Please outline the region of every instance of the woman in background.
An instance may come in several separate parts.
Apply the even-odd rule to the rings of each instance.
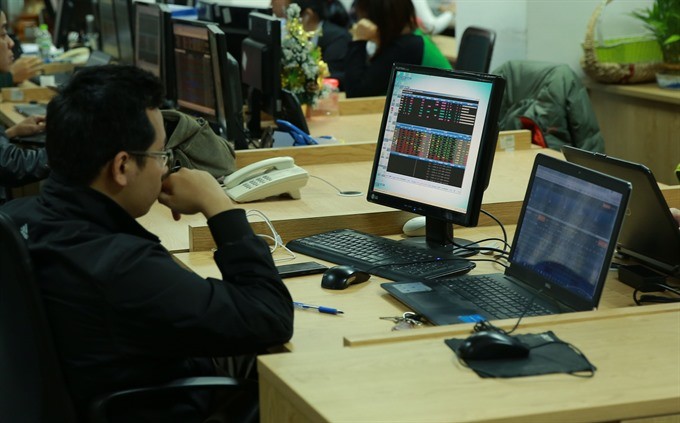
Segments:
[[[393,63],[413,64],[447,69],[451,69],[451,65],[430,39],[423,35],[417,24],[414,7],[411,0],[357,0],[355,5],[358,21],[351,29],[352,38],[345,61],[345,89],[347,97],[377,96],[386,94]]]

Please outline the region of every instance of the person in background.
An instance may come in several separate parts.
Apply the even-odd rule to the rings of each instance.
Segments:
[[[293,330],[293,306],[291,296],[281,280],[266,242],[253,233],[243,209],[236,207],[210,173],[183,168],[169,173],[173,153],[165,149],[166,135],[159,106],[162,102],[162,82],[150,73],[133,66],[105,65],[81,69],[48,105],[46,147],[52,171],[39,196],[12,200],[2,207],[25,236],[68,388],[79,413],[85,417],[90,401],[97,395],[117,390],[164,383],[182,377],[217,375],[221,369],[214,365],[213,357],[251,355],[289,341]],[[182,214],[203,214],[216,244],[214,259],[223,279],[205,279],[177,264],[155,235],[143,228],[135,219],[146,214],[157,200],[178,220]],[[177,393],[170,398],[147,398],[125,408],[115,421],[202,422],[218,406],[208,392]],[[256,405],[257,398],[239,397],[233,406]]]
[[[45,125],[45,120],[43,116],[34,116],[25,119],[19,123],[6,129],[0,125],[0,204],[4,203],[10,198],[8,188],[17,187],[43,179],[49,175],[49,170],[46,151],[42,148],[35,149],[23,148],[10,142],[11,138],[30,135],[44,131]],[[12,41],[7,31],[7,21],[5,13],[0,10],[0,80],[5,73],[11,75],[10,71],[13,63]]]
[[[455,17],[455,3],[451,2],[443,2],[439,1],[434,3],[446,3],[437,7],[442,12],[436,16],[433,12],[432,0],[412,0],[415,10],[417,20],[421,29],[428,34],[440,34],[451,27]]]
[[[20,57],[21,52],[21,48],[17,40],[14,35],[8,32],[6,16],[3,11],[0,20],[2,38],[2,42],[6,44],[6,48],[11,52],[10,56],[6,55],[3,48],[2,59],[3,63],[9,58],[9,64],[4,63],[0,70],[0,88],[11,87],[15,86],[39,74],[43,67],[43,62],[39,57],[29,56]]]
[[[346,29],[335,24],[327,20],[329,11],[327,0],[272,0],[271,4],[274,15],[281,19],[285,19],[287,7],[292,3],[297,3],[301,8],[300,16],[302,25],[305,31],[316,33],[312,41],[320,47],[323,61],[329,66],[330,77],[338,79],[342,87],[344,76],[344,64],[351,35]]]
[[[451,69],[451,65],[430,39],[422,34],[417,25],[414,8],[411,0],[357,0],[355,5],[358,21],[351,29],[352,37],[345,63],[345,89],[347,97],[377,96],[386,94],[393,64],[398,63],[413,64],[447,69]]]

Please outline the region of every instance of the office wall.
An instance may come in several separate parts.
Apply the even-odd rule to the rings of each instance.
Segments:
[[[456,33],[461,34],[466,27],[472,25],[492,28],[498,33],[491,66],[491,70],[510,59],[542,60],[569,64],[577,73],[582,74],[579,62],[582,52],[581,47],[589,19],[601,0],[457,0]],[[615,38],[630,35],[639,35],[645,32],[640,22],[629,16],[630,11],[651,5],[654,0],[615,0],[607,6],[598,29],[604,39]]]

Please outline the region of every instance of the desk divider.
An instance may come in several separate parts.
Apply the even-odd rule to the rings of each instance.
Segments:
[[[395,210],[384,212],[362,213],[348,215],[324,216],[309,218],[299,218],[276,220],[272,221],[273,226],[285,242],[298,238],[336,229],[349,228],[382,236],[401,234],[404,223],[416,215],[403,211]],[[487,204],[482,205],[482,208],[495,216],[505,225],[516,224],[521,207],[521,201]],[[197,226],[189,224],[189,251],[206,251],[216,247],[208,226]],[[255,233],[271,235],[269,228],[264,222],[250,222]],[[498,224],[483,213],[480,217],[478,226],[493,226]],[[498,235],[500,238],[501,232],[499,227]],[[457,224],[454,228],[461,228]]]
[[[542,327],[549,325],[557,327],[564,324],[610,319],[616,319],[627,316],[636,316],[673,313],[680,311],[680,304],[670,304],[656,305],[652,307],[625,307],[602,310],[568,313],[556,315],[533,317],[522,322],[521,327],[524,330],[535,327]],[[343,337],[343,343],[345,347],[359,347],[427,339],[466,337],[471,335],[473,324],[457,324],[443,326],[425,327],[409,331],[397,331],[347,336]],[[494,322],[495,326],[507,330],[512,329],[518,319],[512,318]]]

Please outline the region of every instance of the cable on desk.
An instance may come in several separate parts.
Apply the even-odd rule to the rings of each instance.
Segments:
[[[351,191],[341,190],[336,186],[330,182],[322,178],[315,175],[308,175],[311,177],[322,181],[334,188],[338,193],[338,195],[348,197],[359,196],[363,195],[363,192],[359,191]]]
[[[270,246],[270,251],[272,254],[280,247],[284,249],[289,255],[289,257],[278,258],[274,258],[274,261],[288,261],[292,260],[296,258],[296,254],[292,251],[286,247],[277,231],[275,229],[272,222],[270,220],[264,213],[260,211],[255,209],[251,209],[246,212],[246,217],[252,216],[261,218],[266,224],[269,228],[272,234],[273,235],[259,234],[255,234],[258,236],[269,240],[273,242],[273,246]]]

